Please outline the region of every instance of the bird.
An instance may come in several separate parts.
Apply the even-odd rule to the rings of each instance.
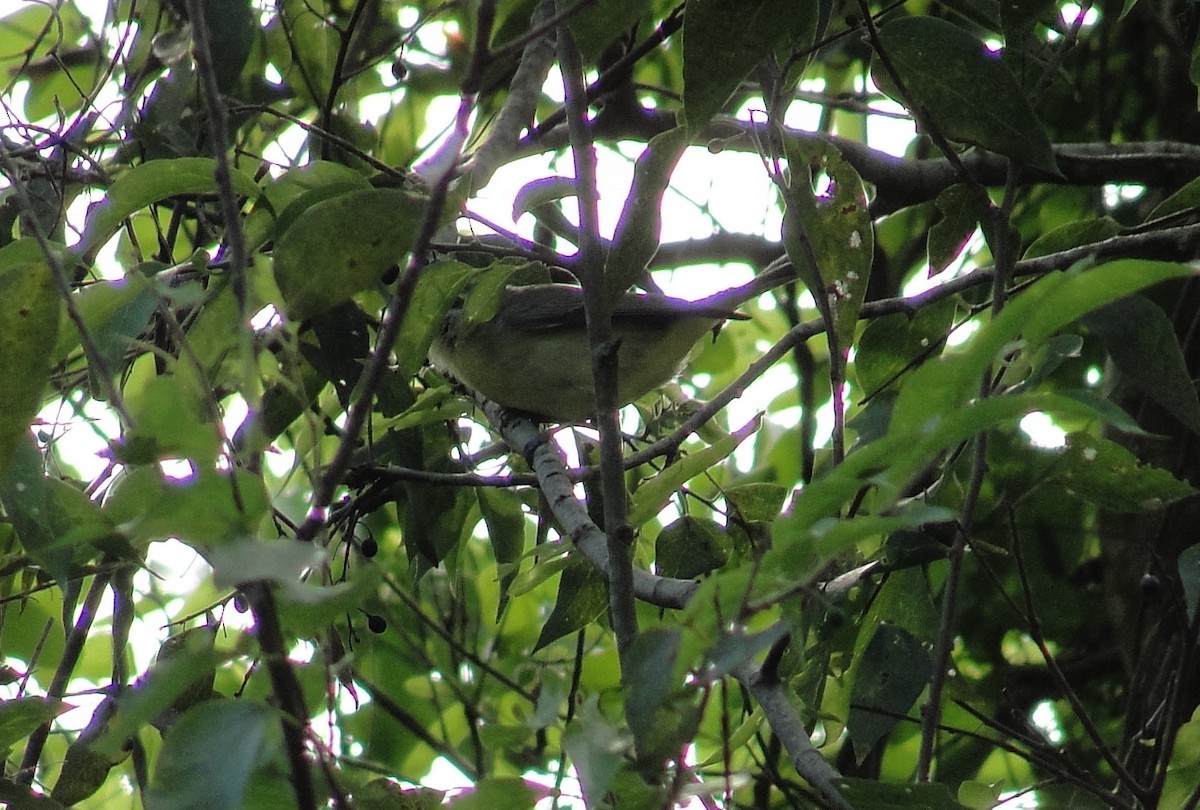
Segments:
[[[596,408],[591,348],[586,327],[583,291],[577,284],[540,283],[506,287],[492,318],[469,324],[460,306],[450,308],[436,332],[427,356],[435,368],[503,407],[529,415],[542,423],[582,423],[594,416]],[[617,341],[618,404],[626,405],[669,382],[678,374],[702,337],[728,321],[748,318],[736,308],[768,290],[796,277],[786,258],[773,263],[751,282],[693,302],[657,293],[626,291],[612,306],[612,328]]]

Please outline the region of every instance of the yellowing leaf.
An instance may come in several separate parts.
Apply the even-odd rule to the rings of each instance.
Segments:
[[[60,302],[50,267],[38,254],[34,255],[32,239],[11,243],[0,252],[0,380],[4,381],[0,388],[0,471],[4,468],[16,444],[28,428],[39,407],[49,372],[49,348],[55,344],[59,321]]]

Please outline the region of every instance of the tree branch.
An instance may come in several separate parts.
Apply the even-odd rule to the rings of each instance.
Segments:
[[[612,302],[607,294],[605,249],[600,236],[596,156],[588,121],[588,105],[580,55],[569,29],[561,24],[558,33],[559,64],[562,69],[568,132],[575,166],[575,183],[580,225],[579,260],[576,269],[582,288],[596,404],[595,420],[600,434],[600,474],[607,555],[609,610],[624,673],[629,668],[625,656],[637,633],[632,553],[633,531],[627,524],[627,498],[623,473],[622,441],[619,420],[619,376],[620,340],[612,325]]]
[[[766,678],[752,662],[747,661],[738,667],[734,674],[761,706],[773,732],[778,736],[788,753],[793,767],[819,793],[829,806],[838,810],[854,810],[833,783],[842,776],[813,745],[801,718],[791,702],[784,683],[776,678]]]
[[[1048,184],[1075,186],[1096,186],[1108,183],[1127,183],[1166,188],[1178,188],[1184,179],[1200,175],[1200,145],[1169,140],[1119,144],[1099,143],[1061,143],[1052,147],[1062,177],[1027,168],[1021,175],[1021,186]],[[871,215],[878,217],[912,205],[934,200],[939,193],[960,180],[953,165],[945,158],[913,160],[902,158],[846,138],[792,129],[790,135],[819,138],[833,144],[864,179],[875,186],[876,196],[871,203]],[[636,118],[606,119],[602,127],[593,122],[597,142],[613,143],[627,139],[647,140],[676,126],[673,111],[644,109]],[[726,150],[756,152],[765,135],[766,124],[721,116],[699,131],[693,143],[699,147],[718,140]],[[1000,186],[1006,182],[1008,158],[976,149],[964,153],[960,158],[966,174],[984,186]],[[528,135],[521,141],[516,155],[534,154],[564,145],[567,133],[560,127],[538,136]]]
[[[75,623],[68,634],[60,659],[46,691],[46,698],[55,701],[62,699],[78,662],[104,592],[110,581],[109,574],[99,574],[94,577],[81,606]],[[46,722],[36,728],[29,737],[17,772],[13,780],[20,784],[28,785],[33,782],[41,755],[48,737],[52,723]]]
[[[498,427],[506,442],[525,457],[536,475],[541,489],[562,531],[594,567],[609,577],[611,572],[608,542],[605,534],[588,516],[586,506],[575,497],[572,480],[561,457],[545,434],[526,418],[515,416],[494,403],[488,402],[484,408],[489,421]],[[682,609],[699,586],[696,581],[657,576],[631,565],[632,591],[637,598],[660,607]]]
[[[555,30],[547,24],[555,18],[555,0],[540,0],[530,19],[530,27],[543,32],[526,44],[508,91],[508,97],[490,129],[490,134],[484,142],[472,155],[464,168],[466,181],[472,189],[477,190],[487,185],[495,172],[516,150],[522,130],[531,125],[541,94],[541,89],[554,62],[556,47]]]

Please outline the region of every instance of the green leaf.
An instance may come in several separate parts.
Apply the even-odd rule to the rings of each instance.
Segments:
[[[1017,361],[1008,365],[1002,378],[1002,384],[1008,384],[1009,371],[1025,374],[1019,384],[1013,386],[1013,391],[1022,391],[1041,384],[1068,359],[1080,357],[1084,344],[1083,338],[1079,334],[1063,333],[1049,338],[1040,346],[1029,352],[1027,357],[1022,357]]]
[[[310,317],[308,324],[312,333],[302,335],[298,345],[300,352],[325,379],[332,383],[342,407],[347,408],[351,405],[353,392],[366,366],[372,348],[370,334],[372,322],[361,308],[350,302],[343,303]]]
[[[84,102],[92,98],[91,91],[102,77],[100,66],[93,60],[83,64],[64,66],[57,62],[48,73],[33,77],[24,100],[25,121],[38,121],[55,115],[73,116],[83,108]]]
[[[703,575],[722,566],[728,561],[732,548],[732,542],[723,527],[711,520],[689,515],[685,515],[662,529],[655,541],[655,561],[658,572],[664,576],[688,579]]]
[[[344,582],[331,586],[323,586],[303,581],[304,574],[324,563],[324,555],[320,548],[308,543],[288,542],[283,540],[267,541],[243,539],[208,550],[205,556],[212,568],[214,584],[220,588],[232,588],[251,581],[267,581],[279,585],[287,599],[298,602],[313,603],[330,599],[348,589],[350,583]]]
[[[796,534],[796,524],[789,518],[785,523],[776,525],[773,546],[769,553],[769,560],[793,576],[806,577],[811,574],[810,566],[819,565],[849,550],[862,541],[875,542],[898,531],[916,528],[928,523],[949,521],[955,519],[955,513],[948,508],[930,506],[920,503],[910,503],[885,515],[863,515],[840,519],[828,517],[814,523],[806,533]],[[883,487],[883,498],[890,502],[896,493],[892,486]],[[910,458],[904,458],[904,462],[912,463]]]
[[[356,293],[377,284],[386,270],[402,261],[423,221],[428,201],[419,195],[396,189],[374,188],[342,194],[308,207],[276,241],[274,253],[275,277],[290,317],[301,320],[349,299]]]
[[[1085,320],[1086,325],[1099,336],[1106,350],[1120,374],[1120,379],[1134,386],[1160,405],[1194,433],[1200,434],[1200,402],[1179,343],[1170,319],[1160,306],[1141,296],[1131,295],[1092,312]]]
[[[990,206],[990,201],[985,192],[975,187],[956,183],[940,192],[936,200],[936,207],[942,214],[942,218],[930,228],[927,240],[927,253],[930,276],[939,273],[946,269],[968,243]]]
[[[498,568],[507,572],[500,576],[500,590],[501,596],[497,609],[497,615],[502,614],[508,599],[507,590],[518,573],[516,565],[524,552],[526,522],[522,499],[515,491],[488,487],[477,487],[476,492],[482,517],[487,527],[487,533]]]
[[[128,469],[116,482],[102,506],[111,521],[136,544],[173,537],[195,547],[211,546],[254,535],[271,504],[262,478],[241,468],[233,474],[209,470],[184,480],[165,479],[155,465]]]
[[[219,91],[223,94],[231,94],[248,59],[258,33],[258,27],[254,11],[249,0],[207,0],[203,7],[205,22],[208,29],[210,49],[213,54],[219,54],[221,58],[213,60],[213,68]]]
[[[555,605],[542,628],[532,651],[536,652],[562,637],[582,629],[603,615],[608,607],[607,583],[604,574],[576,554],[571,557],[561,576]]]
[[[1053,471],[1054,478],[1062,482],[1067,489],[1078,497],[1107,511],[1125,513],[1154,510],[1196,494],[1197,490],[1187,483],[1177,479],[1168,471],[1141,463],[1130,451],[1115,442],[1085,433],[1068,434],[1066,447]]]
[[[958,803],[948,785],[937,783],[890,783],[864,778],[842,778],[834,780],[834,784],[848,803],[859,810],[963,810],[963,806]]]
[[[1121,229],[1119,224],[1109,216],[1095,218],[1065,223],[1044,233],[1026,249],[1023,258],[1030,259],[1081,246],[1099,242],[1117,235]]]
[[[1186,807],[1194,798],[1196,785],[1200,783],[1200,709],[1194,711],[1189,721],[1181,725],[1176,735],[1169,765],[1159,804],[1160,807]]]
[[[505,292],[516,268],[497,262],[487,268],[472,275],[463,302],[463,323],[468,330],[494,318],[498,312]]]
[[[625,711],[639,756],[643,759],[654,758],[661,754],[669,755],[672,745],[678,751],[678,745],[687,741],[676,739],[678,727],[673,721],[680,716],[680,707],[672,700],[683,686],[682,679],[676,671],[676,660],[679,653],[682,631],[678,628],[658,627],[639,633],[631,645],[625,660],[629,662],[622,676],[626,700]],[[672,710],[664,711],[669,705]]]
[[[1193,545],[1181,552],[1178,559],[1178,567],[1181,585],[1184,593],[1188,619],[1194,622],[1197,616],[1197,611],[1200,607],[1200,545]]]
[[[787,32],[794,12],[792,0],[748,0],[734,4],[723,0],[689,0],[683,26],[683,104],[688,130],[695,132],[719,112],[750,71],[772,51],[775,45]]]
[[[1145,221],[1149,222],[1178,213],[1200,208],[1200,177],[1195,177],[1156,206]],[[1195,53],[1200,54],[1200,45]]]
[[[92,743],[102,735],[110,724],[115,710],[115,699],[111,696],[105,698],[94,711],[88,724],[70,744],[67,749],[60,774],[51,792],[51,798],[67,806],[72,806],[92,796],[103,787],[112,768],[130,755],[127,749],[119,749],[110,755],[95,749]]]
[[[921,308],[914,314],[898,313],[872,319],[860,337],[853,368],[859,385],[868,397],[894,385],[905,372],[917,368],[923,361],[941,354],[945,340],[951,330],[957,306],[952,298]]]
[[[872,598],[870,609],[864,618],[864,626],[892,625],[911,634],[916,639],[931,645],[935,642],[941,616],[931,597],[926,572],[915,566],[899,570],[892,569]],[[910,553],[915,542],[935,545],[941,552],[941,557],[945,557],[948,539],[937,540],[927,525],[913,530],[902,530],[889,537],[888,541],[891,545],[893,537],[909,535]],[[856,654],[862,655],[871,639],[863,637],[856,640]]]
[[[353,792],[353,807],[357,810],[441,810],[444,806],[445,792],[424,787],[411,789],[406,789],[396,782],[382,777],[371,780]]]
[[[854,750],[859,763],[867,756],[875,745],[887,735],[898,721],[898,717],[907,714],[924,689],[932,672],[932,661],[925,645],[905,630],[891,623],[883,623],[876,629],[861,658],[856,661],[853,670],[852,705],[847,722],[847,728],[854,743]]]
[[[707,470],[732,454],[737,447],[752,431],[744,429],[735,434],[723,437],[715,443],[698,451],[685,455],[642,484],[632,496],[628,514],[628,522],[634,526],[640,526],[655,516],[684,483]]]
[[[24,441],[19,443],[7,466],[0,474],[0,501],[22,547],[30,558],[58,582],[64,583],[68,580],[74,553],[72,545],[64,541],[72,531],[83,529],[73,521],[81,516],[74,510],[70,513],[61,508],[59,487],[70,487],[67,483],[48,478],[43,471],[43,459],[32,437],[26,433]],[[101,519],[88,523],[96,529],[89,536],[97,536],[109,529]]]
[[[630,28],[644,15],[651,13],[653,4],[648,0],[606,0],[606,2],[584,7],[580,13],[570,18],[569,25],[580,51],[585,58],[593,61],[602,53],[603,49],[613,43],[617,38],[628,34]]]
[[[243,800],[252,775],[271,748],[271,732],[279,727],[276,714],[261,703],[230,699],[202,703],[184,713],[165,738],[145,800],[146,810],[238,810],[243,807]]]
[[[394,350],[397,358],[397,372],[406,378],[415,375],[426,361],[427,352],[445,316],[468,282],[479,277],[487,277],[494,274],[483,273],[461,262],[449,260],[439,260],[431,263],[423,270]]]
[[[783,221],[783,241],[789,257],[817,303],[818,309],[832,328],[830,334],[844,358],[852,345],[873,262],[874,231],[862,178],[833,145],[817,139],[789,137],[784,144],[790,174],[783,192],[786,206]]]
[[[148,724],[158,723],[169,708],[184,711],[212,697],[216,668],[227,660],[229,656],[214,649],[216,626],[202,625],[167,638],[160,647],[155,665],[136,684],[133,689],[123,693],[118,700],[116,711],[103,734],[91,746],[97,753],[111,757],[118,755],[131,737]]]
[[[703,761],[696,763],[698,769],[713,766],[724,761],[729,751],[741,750],[751,742],[761,729],[765,720],[765,714],[761,706],[755,706],[753,711],[732,731],[722,745]]]
[[[115,373],[121,368],[131,341],[145,330],[159,302],[153,288],[141,274],[132,274],[123,279],[94,283],[73,294],[76,309],[99,351],[100,357],[109,371]],[[76,326],[65,323],[59,331],[58,340],[52,355],[55,362],[64,359],[82,343]]]
[[[561,545],[547,549],[543,544],[532,550],[537,552],[537,559],[534,565],[518,574],[509,588],[509,595],[513,597],[521,596],[531,592],[552,577],[562,572],[575,561],[575,557],[569,553],[569,549]],[[527,552],[527,557],[532,552]]]
[[[960,803],[973,810],[991,810],[1001,803],[1003,795],[1001,783],[989,784],[982,782],[969,780],[961,783],[957,793],[957,798]]]
[[[126,385],[126,404],[132,417],[131,426],[112,448],[118,459],[125,463],[142,464],[166,458],[187,458],[204,467],[212,466],[220,449],[219,427],[206,419],[207,398],[211,392],[200,390],[200,385],[194,378],[181,376],[185,368],[182,364],[175,367],[182,373],[144,376]]]
[[[150,161],[135,167],[120,177],[108,188],[103,201],[89,211],[81,238],[73,250],[83,257],[104,244],[127,217],[152,204],[178,195],[213,194],[219,192],[215,177],[216,161],[210,158],[193,157]],[[252,198],[257,196],[260,189],[251,177],[236,169],[231,169],[231,184],[236,194]]]
[[[1108,415],[1087,398],[1036,391],[1023,394],[988,398],[917,423],[911,430],[898,430],[894,425],[884,437],[859,448],[831,472],[814,481],[798,493],[788,514],[774,525],[774,544],[763,560],[764,571],[774,569],[795,577],[799,566],[816,566],[866,537],[887,535],[899,529],[947,519],[944,510],[912,511],[913,503],[893,517],[857,517],[849,521],[835,516],[866,485],[877,490],[877,507],[896,501],[906,484],[933,458],[941,452],[973,437],[977,433],[1018,419],[1035,410],[1087,420],[1103,419]]]
[[[708,665],[704,672],[705,678],[711,682],[730,674],[749,659],[772,646],[787,635],[789,631],[785,622],[778,622],[766,630],[755,633],[734,632],[723,635],[708,653]]]
[[[454,810],[493,810],[493,808],[512,808],[516,810],[531,809],[550,792],[548,787],[517,777],[489,777],[479,780],[469,789],[454,799],[448,806]],[[395,808],[403,805],[390,805]]]
[[[941,18],[924,16],[894,18],[879,28],[879,42],[909,94],[904,98],[878,57],[872,61],[872,77],[881,90],[914,110],[948,139],[974,144],[1050,173],[1059,174],[1050,141],[1024,93],[997,53],[991,53],[977,37]]]
[[[663,197],[675,167],[690,142],[688,129],[678,127],[653,137],[635,163],[633,180],[615,231],[614,240],[605,263],[605,289],[610,301],[615,301],[632,285],[644,280],[649,263],[659,248]]]
[[[0,387],[0,472],[4,469],[39,408],[49,375],[49,348],[54,346],[59,325],[61,301],[50,267],[34,240],[19,240],[0,249],[0,379],[3,383]]]
[[[350,191],[372,189],[370,181],[357,172],[341,164],[325,161],[314,161],[287,171],[263,187],[261,194],[247,217],[244,228],[248,247],[256,249],[268,240],[286,231],[297,216],[316,202]]]
[[[904,383],[893,411],[891,431],[901,433],[918,430],[936,420],[939,415],[962,407],[977,391],[981,375],[1021,338],[1027,346],[1035,346],[1062,328],[1104,305],[1159,282],[1193,274],[1186,265],[1144,260],[1119,260],[1082,270],[1075,270],[1044,277],[1008,303],[998,317],[984,325],[970,340],[963,351],[944,355],[921,366]]]
[[[38,728],[71,708],[59,701],[36,697],[20,697],[0,702],[0,750],[6,750]]]
[[[514,222],[520,219],[524,214],[534,212],[542,206],[577,195],[576,181],[568,176],[539,177],[523,185],[514,195],[512,218]]]
[[[402,526],[402,531],[410,558],[419,566],[436,565],[442,562],[469,532],[471,527],[465,525],[467,514],[476,502],[473,490],[407,481],[404,486],[406,505]]]
[[[780,484],[761,482],[755,482],[724,488],[723,494],[727,502],[732,505],[740,519],[748,523],[763,522],[770,522],[779,517],[790,490]]]
[[[627,737],[616,727],[609,723],[597,707],[598,696],[594,694],[587,698],[579,715],[563,732],[562,746],[578,772],[585,800],[590,808],[598,806],[619,771],[629,744]]]

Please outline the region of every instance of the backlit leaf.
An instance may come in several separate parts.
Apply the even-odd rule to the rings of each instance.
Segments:
[[[419,195],[398,189],[372,188],[343,194],[308,207],[276,241],[274,254],[276,279],[291,318],[300,320],[327,309],[378,283],[385,271],[403,260],[420,226],[428,202]]]
[[[0,387],[0,472],[4,469],[12,452],[29,426],[39,407],[49,374],[49,348],[54,346],[59,325],[60,299],[51,268],[33,240],[20,240],[4,247],[0,252],[0,379],[3,383]]]
[[[164,740],[145,800],[146,810],[235,810],[242,807],[251,776],[271,749],[271,740],[279,722],[276,714],[261,703],[232,699],[201,703],[187,711],[172,728]]]
[[[108,188],[103,201],[88,212],[82,237],[74,249],[80,255],[86,255],[106,242],[125,219],[141,209],[160,201],[179,195],[212,194],[218,191],[215,175],[216,161],[210,158],[195,157],[151,161],[138,165],[120,177]],[[250,176],[231,168],[231,183],[235,194],[253,198],[259,193],[259,187]]]

